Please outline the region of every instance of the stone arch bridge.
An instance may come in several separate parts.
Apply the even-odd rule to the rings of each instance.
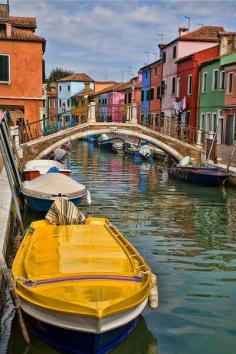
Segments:
[[[21,150],[23,161],[36,158],[42,158],[57,147],[64,143],[91,135],[105,133],[116,133],[116,134],[124,137],[129,136],[136,137],[147,141],[151,143],[173,157],[177,161],[181,159],[182,157],[187,155],[194,159],[197,164],[201,164],[202,157],[204,157],[204,151],[200,146],[190,144],[178,139],[138,124],[124,123],[92,122],[94,123],[86,123],[62,130],[55,133],[37,138],[21,145]]]

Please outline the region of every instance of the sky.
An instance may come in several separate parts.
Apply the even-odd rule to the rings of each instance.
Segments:
[[[192,30],[202,25],[223,25],[227,31],[236,31],[236,0],[223,0],[219,1],[211,0],[187,0],[156,1],[142,0],[29,0],[10,0],[10,15],[15,16],[32,16],[37,18],[37,33],[45,38],[47,42],[45,55],[46,67],[46,74],[49,74],[52,68],[59,67],[77,72],[85,72],[96,80],[106,80],[127,81],[136,74],[138,69],[148,63],[155,61],[159,56],[158,43],[167,43],[178,36],[178,27],[187,26],[188,20],[185,16],[190,17],[190,29]],[[0,0],[1,4],[7,0]]]

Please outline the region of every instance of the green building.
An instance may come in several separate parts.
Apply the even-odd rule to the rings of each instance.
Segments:
[[[222,144],[223,124],[223,117],[222,108],[224,104],[225,78],[225,71],[221,67],[221,58],[217,58],[205,62],[201,64],[199,72],[200,77],[199,98],[199,116],[198,114],[199,129],[204,131],[213,133],[217,131],[217,139],[218,143]]]

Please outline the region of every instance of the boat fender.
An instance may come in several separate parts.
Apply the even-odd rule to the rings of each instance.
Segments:
[[[157,279],[156,275],[152,273],[151,277],[153,285],[148,298],[148,303],[150,308],[152,309],[156,309],[159,305],[159,299],[158,292]]]
[[[91,205],[91,195],[90,191],[87,191],[87,204],[90,205]]]

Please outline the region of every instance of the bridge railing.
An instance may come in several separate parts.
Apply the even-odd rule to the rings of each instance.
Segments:
[[[131,103],[129,104],[104,104],[98,103],[100,104],[96,104],[96,121],[99,122],[116,122],[116,123],[120,122],[127,123],[132,121],[133,108]],[[140,122],[141,112],[141,107],[137,105],[136,108],[136,118],[138,122]]]
[[[153,115],[149,113],[146,117],[142,116],[140,124],[154,130],[170,136],[179,140],[184,141],[191,144],[199,142],[203,144],[207,137],[207,132],[203,131],[200,131],[196,128],[184,123],[179,123],[177,118],[168,117],[166,116],[162,116],[159,114]]]
[[[70,117],[69,119],[65,117],[58,117],[55,119],[43,119],[32,122],[25,121],[21,121],[18,125],[19,141],[20,144],[36,139],[42,136],[49,135],[62,130],[87,122],[87,117]]]

